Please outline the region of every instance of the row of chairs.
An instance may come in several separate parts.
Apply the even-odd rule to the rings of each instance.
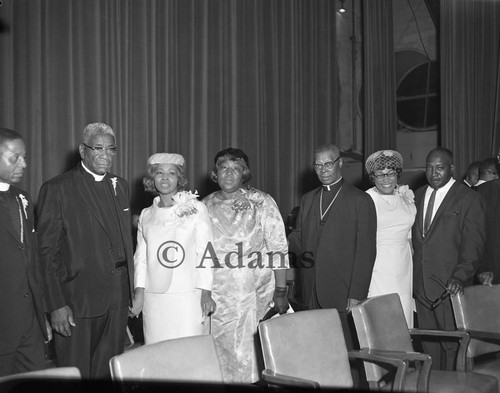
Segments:
[[[500,284],[492,287],[478,286],[467,287],[464,294],[451,298],[458,330],[453,332],[433,331],[418,329],[408,329],[398,295],[392,294],[367,299],[352,309],[352,315],[355,323],[361,350],[347,351],[341,324],[337,310],[333,309],[302,311],[270,319],[259,324],[259,332],[264,360],[263,380],[271,387],[325,389],[323,388],[348,389],[353,386],[349,360],[360,359],[364,360],[366,376],[371,391],[420,392],[486,392],[497,393],[500,379],[500,358],[488,355],[500,353]],[[182,338],[134,348],[112,358],[110,364],[112,379],[122,384],[125,390],[126,384],[156,381],[164,382],[213,384],[219,387],[223,382],[221,368],[212,335]],[[428,355],[416,351],[413,343],[415,338],[424,336],[459,340],[456,371],[439,371],[430,369],[432,359]],[[73,368],[55,368],[55,378],[79,378],[78,370]],[[36,377],[49,374],[51,369],[27,374]]]
[[[406,323],[399,296],[392,294],[370,298],[351,309],[361,350],[357,351],[347,351],[343,338],[338,312],[333,309],[309,311],[285,316],[262,323],[259,328],[266,368],[262,378],[271,385],[282,386],[335,387],[346,388],[352,387],[348,359],[360,358],[364,360],[366,376],[371,391],[424,392],[498,392],[500,378],[500,290],[499,285],[493,287],[481,286],[466,287],[464,294],[451,298],[458,330],[449,332],[419,329],[408,329]],[[456,371],[431,370],[432,357],[415,350],[414,340],[425,337],[440,340],[459,340]]]

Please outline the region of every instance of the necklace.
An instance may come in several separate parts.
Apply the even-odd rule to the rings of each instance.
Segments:
[[[323,220],[325,216],[335,201],[340,192],[342,188],[342,186],[341,186],[328,206],[324,212],[322,210],[322,203],[323,193],[323,189],[321,189],[320,200],[320,207],[319,205],[320,211],[320,218],[321,222],[324,222],[324,220]]]

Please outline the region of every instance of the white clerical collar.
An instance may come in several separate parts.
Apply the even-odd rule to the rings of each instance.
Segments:
[[[332,183],[327,185],[323,185],[323,186],[326,190],[330,191],[332,186],[333,186],[342,180],[342,178],[341,176],[338,180]]]
[[[83,161],[81,162],[83,169],[84,167],[85,171],[92,175],[94,177],[95,181],[99,182],[103,180],[106,175],[107,174],[102,175],[98,175],[89,170],[84,164]]]
[[[0,182],[0,191],[8,191],[10,187],[10,184],[8,183]]]

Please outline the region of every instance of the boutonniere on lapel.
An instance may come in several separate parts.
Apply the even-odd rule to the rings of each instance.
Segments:
[[[25,218],[28,219],[27,214],[26,208],[28,207],[28,200],[26,198],[23,194],[19,194],[19,197],[21,200],[24,212]]]
[[[115,196],[117,196],[116,188],[117,184],[117,177],[114,177],[109,180],[111,180],[114,191]]]

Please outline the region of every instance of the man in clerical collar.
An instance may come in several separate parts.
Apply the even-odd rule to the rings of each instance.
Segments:
[[[108,361],[111,357],[123,352],[133,279],[133,249],[128,184],[125,179],[109,173],[114,157],[117,153],[115,134],[111,127],[103,123],[91,123],[85,127],[79,147],[81,161],[75,168],[46,182],[41,187],[38,200],[39,204],[38,230],[41,262],[44,269],[44,280],[47,297],[47,310],[50,314],[52,327],[55,331],[55,349],[58,366],[77,366],[84,378],[110,378]]]
[[[0,298],[2,299],[0,325],[0,376],[36,370],[45,368],[45,357],[44,336],[48,342],[52,337],[52,332],[45,315],[43,293],[41,289],[39,264],[37,259],[36,236],[34,229],[33,203],[27,193],[15,186],[21,179],[27,166],[25,144],[20,134],[10,129],[0,128],[0,242],[2,249],[0,256]]]
[[[376,212],[374,204],[370,196],[352,185],[342,177],[343,159],[337,146],[330,144],[318,146],[314,153],[313,169],[322,185],[304,195],[301,201],[295,229],[288,235],[289,251],[297,256],[298,300],[307,309],[335,308],[339,311],[343,325],[348,348],[354,348],[352,336],[355,332],[351,331],[347,320],[349,308],[367,297],[376,251]]]

